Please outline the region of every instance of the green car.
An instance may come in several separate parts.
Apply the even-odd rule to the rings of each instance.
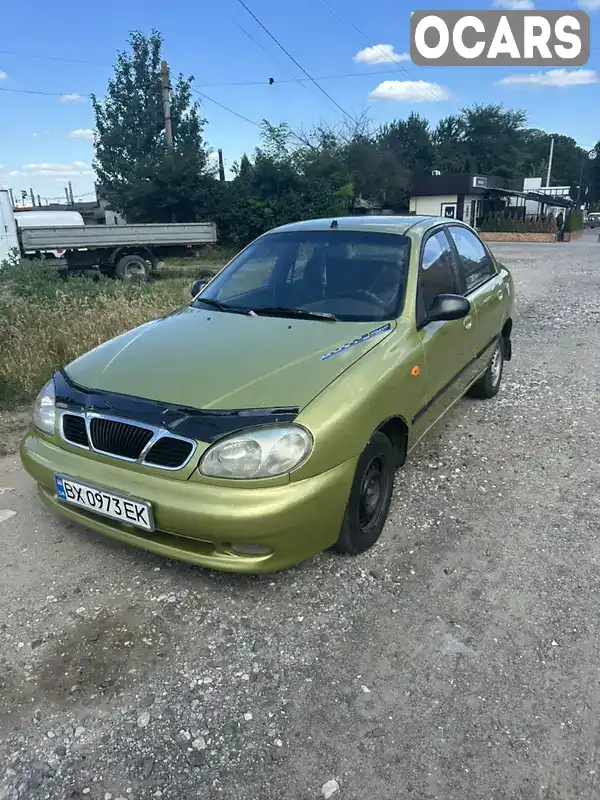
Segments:
[[[194,283],[191,305],[112,339],[57,371],[36,399],[33,428],[20,445],[24,467],[37,482],[43,503],[71,521],[157,554],[219,570],[244,573],[268,572],[288,567],[331,547],[355,555],[373,546],[383,530],[392,497],[394,474],[424,435],[465,394],[491,399],[499,390],[504,362],[511,357],[513,280],[470,227],[458,221],[431,217],[372,217],[309,220],[273,229],[250,244],[207,284]]]

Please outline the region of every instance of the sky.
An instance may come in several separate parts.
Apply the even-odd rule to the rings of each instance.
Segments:
[[[204,135],[212,151],[222,147],[227,168],[260,143],[260,120],[287,121],[294,130],[306,129],[321,121],[338,122],[348,115],[366,114],[376,125],[418,111],[433,123],[474,103],[498,103],[527,111],[529,126],[572,136],[582,147],[591,148],[600,138],[600,0],[429,0],[379,0],[375,8],[363,0],[243,0],[247,6],[296,61],[331,97],[326,97],[253,19],[240,0],[181,0],[170,5],[156,0],[107,0],[95,7],[69,0],[49,4],[46,0],[30,0],[25,18],[22,5],[3,4],[0,49],[0,186],[13,188],[16,196],[30,189],[47,201],[65,199],[65,187],[70,180],[76,198],[93,200],[94,174],[92,169],[94,120],[89,93],[103,97],[117,53],[126,48],[129,31],[158,29],[164,37],[164,55],[173,74],[193,75],[204,118],[208,120]],[[475,10],[494,7],[568,11],[582,7],[591,16],[592,50],[588,65],[563,72],[527,67],[416,67],[408,58],[410,13],[416,10],[445,8]]]

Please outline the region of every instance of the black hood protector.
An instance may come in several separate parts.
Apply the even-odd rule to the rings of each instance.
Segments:
[[[219,410],[205,410],[186,407],[140,398],[118,393],[96,390],[78,385],[69,378],[62,368],[53,375],[57,407],[74,412],[94,412],[118,417],[141,424],[148,424],[168,430],[173,434],[210,443],[229,434],[258,426],[293,422],[300,410],[296,407]]]

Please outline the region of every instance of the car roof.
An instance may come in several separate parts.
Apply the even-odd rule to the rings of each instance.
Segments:
[[[270,230],[268,233],[315,231],[331,229],[333,221],[338,222],[334,228],[338,230],[379,232],[397,234],[405,234],[409,229],[416,234],[422,234],[431,228],[443,223],[465,225],[458,220],[433,216],[417,216],[413,215],[399,216],[388,216],[366,215],[364,216],[341,216],[307,220],[286,224]]]

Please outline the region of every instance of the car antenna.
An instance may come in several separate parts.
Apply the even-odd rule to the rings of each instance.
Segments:
[[[338,222],[338,221],[334,219],[329,227],[333,229],[337,229],[339,227]]]

